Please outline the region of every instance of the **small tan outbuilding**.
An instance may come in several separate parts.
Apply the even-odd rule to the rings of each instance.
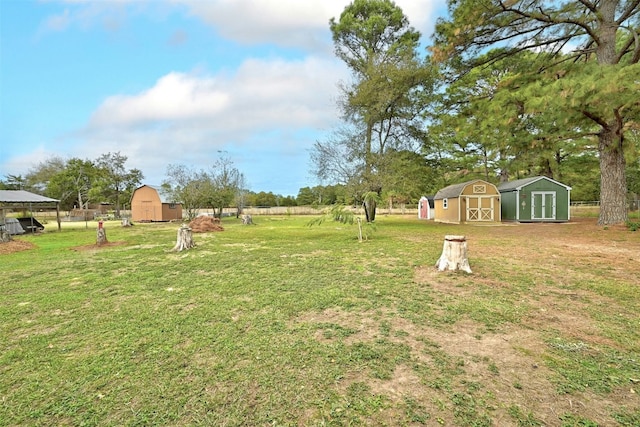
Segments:
[[[169,200],[164,196],[161,188],[149,185],[142,185],[134,190],[131,200],[131,220],[139,222],[171,221],[182,219],[182,208],[181,204]]]
[[[451,185],[440,190],[436,194],[434,198],[435,221],[449,223],[460,223],[501,222],[500,194],[496,186],[484,180],[475,180],[457,184]]]

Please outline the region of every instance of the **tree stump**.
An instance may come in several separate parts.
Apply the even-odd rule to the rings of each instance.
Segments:
[[[465,236],[451,235],[446,235],[444,240],[443,251],[441,257],[435,264],[439,271],[452,270],[461,270],[470,273],[472,272],[469,265],[467,255],[467,245]]]
[[[247,214],[243,215],[242,216],[242,224],[245,225],[249,225],[253,224],[252,220],[252,216]]]
[[[109,242],[108,241],[106,235],[106,231],[103,227],[103,225],[102,221],[99,221],[98,225],[97,236],[96,244],[99,246]]]
[[[4,229],[4,225],[3,227],[0,227],[0,242],[5,243],[3,242],[8,242],[12,240],[10,233],[6,230]]]
[[[195,247],[195,243],[192,237],[192,229],[187,226],[182,226],[178,229],[177,236],[177,240],[176,244],[172,250],[173,251],[180,251],[188,249]]]
[[[132,226],[132,222],[131,224],[130,218],[126,217],[124,217],[121,219],[121,223],[122,227],[128,227]]]

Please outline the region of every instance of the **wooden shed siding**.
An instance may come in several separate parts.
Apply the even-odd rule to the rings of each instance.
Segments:
[[[182,219],[182,212],[181,205],[175,204],[164,203],[162,206],[162,214],[163,220],[168,221],[177,220]]]
[[[175,204],[163,203],[157,190],[153,187],[147,185],[143,185],[135,190],[131,198],[132,221],[169,221],[182,219],[182,208],[180,204]]]
[[[568,221],[570,218],[570,188],[565,185],[544,177],[534,177],[535,181],[522,184],[518,189],[513,187],[507,191],[503,190],[501,208],[504,219],[514,221],[553,222]],[[539,192],[553,193],[555,196],[555,218],[536,218],[532,217],[532,206],[533,200],[532,193]]]
[[[461,194],[464,196],[485,196],[485,195],[489,196],[498,195],[499,193],[494,185],[489,183],[479,182],[473,182],[466,186],[463,190]],[[485,188],[485,192],[481,193],[474,192],[474,187],[479,185],[483,185]]]
[[[476,180],[454,186],[447,187],[438,194],[448,194],[456,190],[457,192],[457,197],[447,197],[449,209],[443,209],[443,199],[438,197],[435,201],[435,220],[440,222],[455,223],[466,222],[468,213],[476,214],[477,218],[469,220],[472,222],[501,222],[500,199],[500,194],[495,185],[483,180]],[[466,209],[470,208],[469,212]]]
[[[157,192],[154,188],[147,186],[141,186],[135,190],[132,196],[131,206],[132,212],[132,221],[150,221],[161,220],[162,213],[161,210],[162,206],[160,198]]]
[[[461,220],[459,216],[460,211],[460,207],[459,198],[448,198],[448,208],[444,209],[442,199],[434,201],[435,217],[436,220],[442,222],[458,223]]]
[[[519,201],[517,200],[518,194],[517,190],[508,192],[502,193],[501,198],[501,214],[503,220],[516,220],[517,210],[519,205]]]
[[[527,196],[534,191],[554,191],[556,194],[556,220],[569,220],[569,191],[565,188],[553,182],[546,180],[540,180],[526,186]]]

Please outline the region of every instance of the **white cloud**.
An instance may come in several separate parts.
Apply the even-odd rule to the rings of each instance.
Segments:
[[[304,60],[292,62],[280,60],[247,59],[233,75],[224,73],[214,76],[173,72],[162,77],[149,89],[135,95],[115,95],[107,98],[91,117],[89,130],[110,129],[153,129],[159,126],[186,127],[230,135],[285,126],[290,129],[310,127],[314,128],[323,127],[335,119],[336,113],[333,97],[336,92],[336,82],[345,77],[345,70],[338,63],[311,57]]]
[[[62,31],[74,23],[85,28],[99,23],[108,29],[117,29],[126,19],[127,14],[152,13],[169,14],[172,7],[176,10],[187,10],[190,15],[199,19],[211,26],[223,37],[245,44],[274,44],[282,46],[325,50],[330,43],[329,20],[333,17],[338,18],[343,10],[351,2],[343,0],[172,0],[159,1],[138,0],[59,0],[67,6],[63,13],[48,18],[43,25],[45,29],[52,31]],[[433,28],[435,11],[446,4],[446,0],[396,0],[396,4],[402,8],[412,26],[422,32],[428,38]]]
[[[225,71],[215,75],[173,72],[160,77],[152,87],[139,93],[110,96],[97,108],[80,137],[86,142],[83,155],[92,158],[102,153],[121,151],[156,184],[169,163],[183,163],[203,168],[210,166],[220,150],[246,154],[234,160],[252,182],[266,178],[265,167],[274,167],[270,174],[282,172],[284,158],[290,155],[292,145],[296,147],[295,163],[298,168],[306,168],[307,149],[315,140],[315,135],[332,127],[338,119],[335,101],[337,91],[336,82],[347,77],[346,69],[338,61],[309,57],[298,61],[248,59],[234,72]],[[251,166],[245,163],[250,157],[259,163]],[[266,161],[270,157],[276,157],[275,161]]]
[[[343,0],[214,0],[207,1],[194,0],[171,0],[175,3],[186,5],[191,13],[218,30],[221,36],[247,44],[272,43],[284,46],[293,46],[311,48],[316,48],[330,40],[329,29],[329,20],[334,17],[338,19],[341,13],[350,2]],[[428,36],[433,28],[435,9],[444,5],[446,0],[397,0],[396,3],[408,17],[411,25]]]
[[[106,126],[127,127],[131,125],[145,124],[163,121],[193,120],[218,114],[229,103],[228,94],[219,89],[214,78],[199,78],[185,74],[174,72],[160,78],[154,87],[137,95],[117,95],[109,97],[100,107],[91,120],[92,125],[99,127]]]

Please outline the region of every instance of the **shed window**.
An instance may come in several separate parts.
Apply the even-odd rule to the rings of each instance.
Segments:
[[[473,186],[473,193],[479,193],[483,194],[486,193],[486,186],[481,184],[479,184]]]
[[[176,209],[176,204],[174,203],[169,203],[169,208],[172,209]]]
[[[443,200],[443,209],[448,209],[448,200],[449,199],[445,198]]]

